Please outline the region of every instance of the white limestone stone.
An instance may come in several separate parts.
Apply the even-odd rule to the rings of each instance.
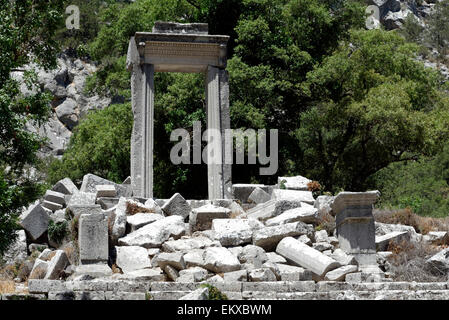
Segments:
[[[301,222],[296,222],[294,223],[289,223],[281,225],[269,227],[262,228],[254,231],[253,238],[253,244],[261,247],[268,251],[274,250],[279,242],[286,237],[300,236],[301,235],[310,233],[310,230],[307,225]]]
[[[164,218],[165,217],[159,214],[147,213],[138,213],[133,215],[126,217],[127,221],[127,225],[128,224],[130,228],[130,232],[133,232],[144,226]]]
[[[115,246],[117,256],[116,261],[117,266],[120,267],[123,273],[129,273],[138,270],[152,267],[150,258],[148,254],[147,249],[141,247],[135,246]]]
[[[253,231],[259,229],[263,227],[262,223],[256,220],[252,219],[215,219],[212,223],[212,228],[216,240],[220,241],[222,246],[236,246],[241,244],[250,243],[252,239]]]
[[[205,268],[216,273],[221,273],[234,271],[239,270],[241,266],[239,261],[230,251],[223,247],[210,247],[205,249],[203,257],[204,261],[204,268]]]
[[[281,185],[285,187],[285,189],[298,190],[307,191],[308,189],[308,183],[312,182],[312,180],[302,176],[295,176],[291,177],[278,177],[278,186],[281,187]]]
[[[318,218],[318,209],[314,208],[311,206],[300,206],[302,207],[295,208],[288,210],[277,216],[266,221],[266,226],[271,226],[289,223],[300,221],[306,223],[316,223]]]

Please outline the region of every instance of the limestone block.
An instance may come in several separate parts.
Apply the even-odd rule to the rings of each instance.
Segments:
[[[292,177],[278,177],[278,187],[282,189],[281,185],[282,186],[286,189],[297,190],[307,191],[308,189],[308,183],[312,182],[312,180],[302,176],[294,176]]]
[[[334,250],[331,256],[331,258],[332,258],[337,261],[343,266],[348,265],[356,265],[358,264],[356,259],[352,256],[345,253],[342,249],[338,248]]]
[[[318,211],[318,215],[319,217],[323,217],[327,215],[328,214],[332,216],[336,216],[331,207],[331,205],[336,197],[333,196],[327,196],[323,195],[325,196],[318,196],[315,201],[314,206]]]
[[[283,264],[287,263],[287,260],[285,258],[274,252],[267,252],[268,261],[274,263],[278,263]]]
[[[113,198],[117,196],[117,192],[115,186],[113,185],[97,185],[95,186],[96,192],[96,197],[99,198],[104,197],[108,197]]]
[[[426,235],[424,235],[423,239],[425,239],[425,241],[429,242],[435,245],[445,245],[449,244],[449,232],[443,231],[431,231]]]
[[[276,264],[280,280],[283,281],[303,281],[312,280],[312,272],[301,267],[288,265],[286,264]]]
[[[141,246],[145,248],[158,248],[171,237],[178,238],[185,234],[185,230],[184,219],[180,216],[169,216],[145,226],[137,230],[118,240],[119,245],[126,246]]]
[[[94,193],[80,192],[73,194],[68,203],[67,202],[67,207],[75,206],[90,205],[95,205],[96,198],[96,194]]]
[[[244,247],[243,246],[242,250],[238,256],[239,261],[242,263],[246,263],[251,264],[255,266],[255,268],[261,268],[262,264],[268,261],[268,257],[264,249],[258,246],[250,245],[248,245]]]
[[[179,278],[175,281],[178,282],[200,282],[206,279],[208,275],[208,271],[205,269],[201,267],[193,267],[179,271]]]
[[[191,230],[192,232],[211,229],[212,224],[212,220],[217,219],[226,219],[230,218],[231,210],[226,208],[215,206],[208,204],[195,209],[190,212],[189,222],[191,226]]]
[[[92,174],[88,174],[83,177],[83,181],[80,190],[82,192],[92,193],[96,194],[96,186],[99,185],[113,185],[115,188],[117,192],[117,196],[120,197],[131,197],[131,194],[132,195],[130,191],[126,186],[118,184]]]
[[[312,246],[312,240],[306,235],[302,235],[296,239],[302,242],[307,245]]]
[[[129,226],[130,232],[133,232],[144,226],[164,218],[165,217],[159,214],[147,213],[138,213],[131,216],[127,216],[126,219],[127,219],[127,223]]]
[[[42,203],[42,207],[46,208],[47,209],[52,211],[53,212],[59,210],[63,208],[63,205],[56,203],[45,200]]]
[[[439,252],[427,260],[426,259],[426,264],[440,274],[443,273],[448,273],[449,271],[449,248],[447,248]]]
[[[44,279],[47,273],[48,267],[49,262],[47,261],[42,260],[38,258],[39,259],[36,259],[32,269],[28,278],[29,279]]]
[[[241,266],[238,260],[230,251],[225,248],[221,247],[210,247],[205,250],[203,255],[204,263],[204,268],[205,268],[216,273],[220,273],[229,272],[233,271],[240,270]]]
[[[311,271],[321,278],[328,272],[341,266],[340,263],[303,243],[291,237],[287,237],[280,241],[276,249],[276,252],[290,261],[298,265]]]
[[[183,217],[181,218],[185,219],[190,216],[191,209],[189,205],[185,199],[179,193],[175,193],[162,207],[163,212],[164,211],[166,215],[171,216],[177,215]]]
[[[264,203],[270,200],[271,200],[271,198],[270,194],[269,194],[259,187],[256,187],[253,191],[249,196],[248,198],[248,202],[257,204]]]
[[[358,267],[355,265],[346,265],[333,270],[327,273],[326,272],[325,280],[330,281],[343,281],[345,278],[347,274],[353,273],[358,271]]]
[[[44,198],[45,200],[50,202],[55,203],[62,205],[65,205],[65,195],[62,193],[50,190],[47,190],[44,196]]]
[[[169,253],[163,252],[159,254],[158,254],[156,258],[155,259],[157,263],[160,268],[165,269],[165,266],[169,265],[173,267],[178,270],[181,270],[186,268],[185,263],[183,258],[184,254],[180,252]]]
[[[228,272],[227,272],[223,274],[223,278],[225,282],[234,282],[238,281],[242,282],[246,282],[248,278],[248,271],[246,270],[236,270],[238,271]]]
[[[190,250],[185,254],[183,258],[185,263],[188,268],[193,267],[200,266],[200,267],[205,265],[204,258],[204,254],[205,250],[203,249],[194,249]]]
[[[160,206],[156,203],[156,201],[151,198],[147,200],[146,201],[144,205],[147,208],[157,214],[164,215],[164,213]]]
[[[334,247],[330,243],[326,242],[315,242],[317,243],[313,243],[312,248],[319,251],[324,253],[324,251],[332,250]]]
[[[259,229],[263,227],[262,223],[256,220],[252,219],[214,219],[212,223],[212,229],[215,233],[214,234],[216,240],[220,241],[222,246],[236,246],[241,244],[250,243],[252,239],[253,231]]]
[[[32,240],[36,240],[43,234],[47,231],[50,218],[47,212],[39,203],[30,207],[21,217],[20,224],[25,231],[31,236]]]
[[[139,281],[166,281],[166,278],[161,268],[157,267],[158,268],[148,268],[131,271],[125,274],[119,274],[116,279],[123,279]]]
[[[220,242],[211,240],[209,238],[202,236],[190,238],[185,239],[169,240],[162,244],[162,249],[166,252],[171,252],[182,251],[186,252],[195,249],[202,249],[213,246],[217,247],[221,246]]]
[[[45,276],[44,279],[52,280],[56,280],[60,278],[60,273],[64,270],[69,263],[69,261],[66,254],[63,250],[56,250],[54,256],[53,256],[48,264],[47,271]]]
[[[253,245],[259,246],[263,248],[267,251],[271,251],[275,249],[278,244],[283,238],[288,237],[298,236],[311,233],[311,229],[305,224],[301,222],[297,222],[293,223],[290,223],[277,226],[267,227],[254,231],[253,236]]]
[[[375,222],[375,235],[378,236],[382,236],[392,232],[408,232],[410,236],[410,241],[415,242],[419,242],[421,241],[423,236],[415,231],[414,227],[398,224],[388,224],[377,222]]]
[[[232,194],[233,198],[241,201],[241,203],[247,203],[250,195],[256,188],[260,188],[264,191],[270,194],[270,187],[262,184],[233,184],[232,187]]]
[[[185,295],[178,299],[180,300],[208,300],[209,298],[209,290],[206,286],[205,288],[200,288],[186,295]]]
[[[96,204],[92,205],[72,205],[67,208],[70,215],[75,219],[79,219],[82,214],[101,214],[102,210],[100,205],[94,205]]]
[[[382,236],[376,236],[375,240],[376,246],[376,250],[379,251],[386,251],[391,241],[392,242],[397,244],[403,241],[407,241],[406,242],[410,241],[410,236],[408,232],[395,231]]]
[[[315,201],[315,200],[311,191],[288,190],[280,189],[274,189],[272,195],[272,199],[283,200],[299,201],[307,203],[313,205]]]
[[[79,221],[79,246],[80,264],[107,263],[109,254],[108,249],[108,219],[102,214],[81,214]]]
[[[147,249],[141,247],[133,246],[123,246],[125,247],[116,246],[116,263],[118,267],[120,267],[123,273],[128,273],[136,270],[148,268],[152,267],[150,258],[148,254]]]
[[[110,276],[112,275],[112,271],[110,267],[105,263],[99,263],[97,264],[92,264],[80,265],[76,267],[76,275],[88,276],[94,278],[98,278]]]
[[[66,195],[72,195],[80,191],[78,189],[76,186],[70,178],[64,178],[56,183],[53,187],[52,190],[57,192],[62,193]]]
[[[119,198],[105,198],[101,197],[103,198],[98,198],[96,202],[100,205],[103,210],[108,210],[112,208],[117,206],[119,201]]]
[[[315,239],[315,242],[329,242],[329,238],[326,230],[318,230],[320,231],[316,231],[314,235]]]
[[[289,223],[300,221],[306,223],[316,223],[318,220],[318,209],[308,206],[301,206],[301,207],[290,209],[285,211],[281,214],[273,218],[267,220],[266,223],[267,226],[271,226]]]
[[[267,268],[258,268],[260,269],[255,269],[248,272],[248,277],[250,281],[255,282],[264,282],[277,281],[276,276],[271,269]]]

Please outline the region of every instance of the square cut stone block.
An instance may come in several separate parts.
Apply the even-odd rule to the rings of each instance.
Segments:
[[[117,196],[117,192],[115,186],[113,185],[96,185],[95,188],[96,188],[96,192],[97,198],[106,197],[113,198]]]
[[[84,264],[107,263],[108,259],[108,219],[102,214],[81,214],[79,222],[79,245],[80,263]]]

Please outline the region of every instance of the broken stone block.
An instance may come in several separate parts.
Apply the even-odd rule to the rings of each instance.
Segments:
[[[258,246],[250,245],[248,245],[244,247],[243,246],[242,250],[238,256],[239,261],[242,263],[246,263],[251,264],[256,268],[261,268],[263,263],[267,262],[268,261],[268,257],[264,249]]]
[[[247,270],[236,270],[238,271],[228,272],[223,274],[223,278],[225,282],[246,282],[248,278],[248,274]]]
[[[156,258],[156,262],[160,268],[164,269],[166,265],[169,265],[173,267],[178,270],[182,270],[186,268],[186,266],[183,258],[184,254],[180,252],[169,253],[163,252],[159,254],[158,254]]]
[[[367,192],[340,192],[335,198],[331,206],[336,217],[337,235],[339,242],[339,246],[347,253],[353,255],[358,261],[360,265],[365,264],[369,265],[374,264],[376,259],[375,254],[376,247],[375,240],[375,231],[374,218],[372,214],[373,204],[378,200],[380,193],[377,191],[371,191]]]
[[[292,177],[278,177],[278,187],[281,189],[299,190],[304,191],[308,191],[308,183],[312,182],[312,180],[302,176],[294,176]]]
[[[287,210],[278,216],[267,220],[266,223],[267,226],[271,226],[289,223],[300,221],[306,223],[316,223],[318,218],[318,209],[314,208],[310,206],[302,206],[300,207]]]
[[[47,231],[50,218],[47,212],[39,203],[30,207],[21,217],[20,224],[25,231],[29,234],[33,241],[36,240],[43,234]]]
[[[302,242],[307,245],[311,246],[312,244],[312,240],[306,235],[302,235],[296,239]]]
[[[138,213],[131,216],[126,216],[128,227],[129,225],[130,232],[133,232],[139,229],[144,226],[164,218],[165,217],[159,214],[147,213]]]
[[[189,205],[185,199],[178,193],[176,193],[162,206],[162,210],[164,211],[166,215],[170,216],[174,216],[175,215],[183,217],[183,219],[185,219],[190,216],[191,209]]]
[[[214,206],[209,204],[208,205],[202,206],[196,209],[193,209],[190,213],[189,221],[191,228],[192,232],[198,231],[207,230],[211,229],[213,219],[226,219],[230,218],[231,210],[226,208]]]
[[[53,212],[59,210],[63,208],[63,205],[56,203],[45,200],[42,203],[42,207],[46,208],[47,209],[52,211]]]
[[[248,272],[248,277],[251,282],[264,282],[277,281],[276,276],[271,269],[267,268],[258,268],[260,269],[255,269]]]
[[[346,265],[333,270],[327,273],[326,272],[325,280],[328,281],[344,281],[346,276],[347,275],[358,271],[358,267],[354,265]]]
[[[178,272],[175,268],[170,265],[166,264],[163,269],[164,271],[167,275],[170,280],[175,281],[176,281],[179,276]]]
[[[206,282],[209,283],[223,283],[224,281],[224,280],[221,276],[217,274],[218,275],[213,276],[210,278],[208,278]]]
[[[447,273],[449,272],[449,248],[447,248],[439,252],[427,260],[426,259],[426,264],[431,268],[438,274],[442,274]]]
[[[408,232],[410,236],[410,241],[415,242],[421,242],[423,236],[415,231],[414,227],[398,224],[387,224],[383,223],[375,222],[375,235],[378,236],[382,236],[392,232]]]
[[[98,198],[97,201],[98,204],[102,206],[100,207],[104,210],[108,210],[112,208],[117,206],[119,201],[119,198]]]
[[[205,262],[204,261],[204,249],[193,249],[191,250],[190,250],[185,254],[183,258],[185,263],[188,268],[199,266],[204,266]]]
[[[303,243],[291,237],[286,237],[280,241],[276,249],[276,252],[288,260],[302,267],[312,271],[316,275],[321,278],[328,272],[341,266],[340,263]]]
[[[312,248],[319,251],[324,253],[324,251],[332,250],[334,246],[327,242],[315,242],[317,243],[313,243]]]
[[[285,264],[276,264],[279,278],[282,281],[305,281],[312,280],[312,272],[301,267],[293,266]]]
[[[187,269],[179,271],[179,278],[175,280],[177,281],[175,282],[200,282],[206,279],[208,275],[208,271],[205,269],[201,267],[192,267]]]
[[[315,201],[314,206],[318,211],[318,217],[324,217],[327,215],[335,216],[335,214],[332,210],[331,205],[333,202],[335,198],[334,196],[327,196],[323,195],[325,196],[318,196],[316,200]]]
[[[397,232],[392,232],[382,236],[377,236],[375,237],[376,249],[378,251],[386,251],[388,247],[391,242],[397,244],[403,241],[410,241],[410,236],[408,232],[404,232],[396,231]]]
[[[205,250],[203,256],[204,261],[204,265],[203,267],[207,269],[216,273],[232,272],[233,271],[240,270],[241,266],[239,261],[230,251],[223,247],[210,247]]]
[[[427,233],[429,234],[424,235],[423,238],[424,241],[431,243],[435,245],[445,245],[449,244],[449,232],[443,231],[431,231]]]
[[[50,190],[47,190],[44,196],[44,200],[45,200],[49,202],[56,203],[60,205],[65,205],[65,195],[62,193]]]
[[[102,214],[81,214],[79,221],[79,229],[78,233],[79,249],[79,254],[80,264],[96,264],[107,263],[109,254],[108,247],[108,219]]]
[[[318,230],[320,231],[316,231],[314,235],[315,239],[315,242],[329,242],[329,238],[326,230]]]
[[[108,198],[113,198],[117,196],[117,192],[114,185],[97,185],[95,186],[96,192],[96,197],[99,198],[103,197]]]
[[[47,271],[45,276],[44,279],[51,280],[55,280],[59,279],[61,273],[66,267],[69,263],[69,261],[66,254],[63,250],[56,250],[47,267]]]
[[[203,249],[207,247],[211,247],[216,246],[214,247],[218,247],[222,245],[217,241],[213,241],[208,238],[201,236],[197,237],[167,241],[162,244],[162,249],[166,252],[171,252],[182,251],[186,252],[195,249]]]
[[[82,214],[101,214],[102,210],[100,205],[72,205],[67,208],[69,214],[75,219],[79,219]]]
[[[47,261],[42,260],[38,258],[35,262],[28,278],[29,279],[44,279],[45,275],[47,274],[48,266],[49,262]]]
[[[272,199],[271,198],[270,194],[269,194],[259,187],[256,187],[250,195],[249,194],[248,201],[249,203],[253,203],[258,204],[267,202]]]
[[[258,229],[263,228],[263,224],[259,221],[252,219],[214,219],[212,223],[212,228],[216,240],[220,241],[222,246],[237,246],[241,244],[250,243],[252,239],[253,231]]]
[[[138,270],[152,267],[150,259],[148,255],[147,249],[141,247],[133,246],[126,246],[122,247],[116,246],[116,265],[124,272],[122,273],[127,273]]]
[[[335,249],[331,255],[331,259],[332,258],[337,261],[343,266],[348,265],[356,265],[358,264],[356,259],[352,256],[345,253],[342,249],[338,248],[336,249]]]
[[[267,252],[268,261],[274,263],[278,263],[283,264],[287,263],[287,260],[283,257],[274,252]]]
[[[126,279],[140,281],[166,281],[166,278],[161,268],[144,268],[146,269],[142,269],[131,271],[125,274],[118,274],[117,279]]]
[[[260,188],[267,193],[270,194],[270,187],[262,184],[233,184],[232,187],[232,194],[234,199],[240,200],[241,203],[247,203],[250,195],[256,188]]]
[[[96,194],[94,193],[79,192],[74,194],[73,194],[68,203],[67,202],[67,207],[76,206],[82,206],[95,205],[96,198]]]
[[[274,189],[272,195],[272,199],[280,200],[284,200],[297,201],[304,202],[309,204],[314,205],[315,200],[311,191],[288,190],[279,189]]]
[[[97,176],[92,174],[88,174],[83,177],[83,181],[80,190],[81,192],[85,192],[92,193],[96,194],[96,188],[94,188],[98,185],[113,185],[115,188],[117,192],[117,197],[131,197],[132,195],[132,189],[129,188],[128,189],[126,185],[121,185]]]
[[[246,217],[256,219],[263,221],[268,219],[274,216],[274,214],[276,206],[277,201],[275,200],[270,200],[270,201],[256,205],[255,207],[248,210],[245,215]]]
[[[62,193],[66,195],[72,195],[80,191],[78,189],[76,186],[70,178],[64,178],[56,183],[53,187],[52,190],[57,192]]]
[[[157,214],[164,215],[165,215],[163,211],[159,205],[154,200],[150,198],[151,199],[146,200],[145,204],[143,205],[147,208]]]
[[[101,263],[97,264],[92,264],[80,265],[76,267],[75,275],[80,276],[88,276],[93,278],[97,278],[110,276],[112,275],[112,271],[110,267],[105,263]]]
[[[180,216],[169,216],[145,226],[137,230],[118,240],[119,245],[124,246],[141,246],[145,248],[158,248],[171,237],[177,239],[184,235],[186,230],[185,228],[184,219]]]
[[[296,222],[275,226],[262,228],[254,231],[252,239],[254,245],[264,248],[267,251],[271,251],[275,249],[278,244],[283,238],[288,237],[298,236],[306,234],[309,234],[313,231],[307,225],[301,222]]]

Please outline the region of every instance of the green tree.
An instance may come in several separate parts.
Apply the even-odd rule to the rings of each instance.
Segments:
[[[449,40],[449,0],[442,0],[444,1],[437,2],[434,7],[427,20],[426,37],[427,42],[438,51],[440,60],[446,56],[448,47],[447,43]]]
[[[321,182],[330,190],[341,188],[353,190],[367,189],[369,177],[394,162],[401,162],[418,158],[423,155],[434,155],[448,135],[448,94],[440,90],[438,74],[414,59],[417,46],[408,43],[395,33],[378,30],[356,31],[351,33],[351,38],[340,46],[333,55],[325,59],[315,70],[308,74],[308,88],[315,101],[314,106],[301,115],[300,127],[297,131],[297,138],[304,151],[303,166],[308,174]]]
[[[0,0],[0,146],[0,255],[14,239],[13,231],[18,211],[28,198],[24,197],[24,192],[29,187],[27,179],[22,179],[22,173],[25,165],[31,165],[36,163],[36,152],[42,143],[38,136],[25,130],[25,123],[30,122],[41,123],[47,119],[50,111],[49,105],[50,95],[39,90],[36,74],[33,70],[23,70],[23,66],[32,62],[45,68],[51,68],[56,66],[56,54],[58,46],[54,39],[55,31],[60,23],[62,16],[62,1],[36,1],[28,0],[18,1]],[[22,94],[18,78],[22,78],[26,87],[30,93]]]

